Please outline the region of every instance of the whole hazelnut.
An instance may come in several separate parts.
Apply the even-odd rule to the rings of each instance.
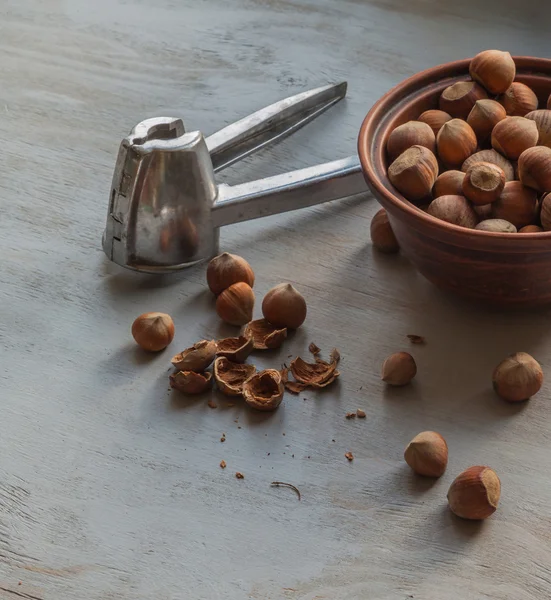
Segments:
[[[517,229],[533,223],[536,218],[537,212],[537,194],[532,190],[524,186],[518,181],[506,182],[502,192],[498,200],[492,204],[491,216],[495,219],[503,219],[513,224]]]
[[[491,163],[480,162],[473,165],[466,171],[462,187],[463,195],[474,204],[479,205],[483,205],[491,203],[497,200],[504,188],[506,180],[505,174],[501,168]]]
[[[434,198],[445,195],[463,195],[462,186],[465,175],[462,171],[454,170],[450,170],[444,172],[438,176],[434,184],[432,192]]]
[[[255,296],[251,287],[247,284],[243,282],[238,282],[225,289],[218,297],[216,301],[216,311],[220,318],[227,323],[234,325],[243,325],[249,322],[252,318],[255,300]]]
[[[406,150],[415,145],[423,146],[434,152],[435,150],[435,134],[428,124],[418,121],[409,121],[395,128],[390,134],[387,143],[387,152],[391,161],[395,159]]]
[[[461,473],[452,483],[449,489],[447,497],[449,506],[452,512],[459,517],[472,520],[479,520],[486,519],[494,513],[498,506],[501,490],[500,480],[494,470],[485,466],[472,466]]]
[[[435,109],[433,110],[428,110],[424,112],[419,116],[418,120],[429,125],[433,131],[435,135],[436,135],[444,123],[452,119],[452,116],[445,112],[440,110]]]
[[[209,288],[217,296],[232,285],[236,283],[243,282],[253,287],[255,279],[254,273],[248,262],[239,256],[225,252],[211,260],[208,265],[206,275]]]
[[[493,385],[494,389],[499,396],[504,399],[511,402],[518,402],[527,400],[539,391],[543,382],[543,373],[540,364],[531,356],[524,352],[518,352],[504,359],[495,369],[493,375]]]
[[[453,84],[445,89],[442,93],[439,100],[439,109],[451,115],[453,118],[466,119],[469,113],[477,100],[489,97],[484,88],[475,82],[471,81],[461,81]]]
[[[551,148],[539,146],[525,150],[519,158],[518,165],[519,178],[523,184],[540,192],[547,192],[551,191]]]
[[[416,474],[431,477],[439,477],[445,472],[448,461],[448,447],[444,438],[438,433],[431,431],[425,431],[415,436],[407,446],[404,453],[404,458],[406,462]]]
[[[429,150],[422,146],[413,146],[400,155],[388,168],[388,178],[395,188],[407,199],[411,201],[417,201],[429,195],[438,174],[438,163],[434,154]]]
[[[516,116],[507,118],[497,123],[492,132],[491,137],[491,142],[494,149],[512,160],[518,159],[524,150],[533,147],[537,144],[538,136],[538,130],[534,121],[521,117]]]
[[[551,231],[551,194],[547,192],[542,199],[541,204],[541,208],[540,217],[543,230],[547,231]]]
[[[519,116],[523,117],[528,113],[538,108],[538,100],[536,95],[529,87],[522,83],[518,82],[513,82],[509,88],[500,96],[499,95],[498,100],[504,107],[508,115],[513,116]]]
[[[465,197],[457,195],[446,195],[439,197],[432,201],[427,210],[427,213],[441,220],[460,226],[473,229],[478,222],[478,217],[470,204]]]
[[[525,118],[532,120],[536,123],[539,135],[537,145],[551,147],[551,110],[536,110],[526,114]]]
[[[399,246],[389,221],[387,213],[385,209],[380,209],[374,216],[371,222],[370,229],[371,240],[375,248],[384,253],[394,253],[399,250]]]
[[[491,218],[492,204],[487,204],[485,205],[473,205],[473,208],[476,214],[480,221],[483,221]]]
[[[511,223],[502,219],[487,219],[477,224],[475,228],[477,230],[499,233],[517,233],[517,228]]]
[[[307,306],[304,298],[293,285],[286,283],[282,283],[271,289],[265,296],[262,303],[262,312],[264,317],[268,322],[277,327],[296,329],[300,327],[306,319],[307,311]]]
[[[134,339],[139,346],[148,351],[152,351],[156,352],[164,349],[173,341],[175,330],[173,320],[168,314],[155,312],[150,312],[143,314],[136,318],[132,325],[131,331]]]
[[[499,94],[505,92],[510,86],[514,80],[516,73],[516,66],[509,52],[504,52],[497,50],[486,50],[476,55],[470,62],[469,71],[472,78],[479,83],[492,94]]]
[[[544,231],[545,230],[541,227],[536,225],[528,225],[518,230],[518,233],[540,233]]]
[[[468,123],[460,119],[454,118],[443,125],[437,136],[437,149],[438,155],[443,162],[451,167],[460,166],[468,157],[474,153],[477,147],[477,141],[475,133]]]
[[[506,181],[511,181],[515,180],[515,171],[513,165],[504,157],[495,150],[493,149],[488,149],[477,152],[466,159],[462,165],[461,170],[465,172],[474,164],[478,162],[487,162],[499,166],[504,172],[506,177]]]
[[[383,364],[381,377],[384,382],[393,386],[402,386],[408,384],[415,377],[417,370],[416,364],[414,359],[408,352],[398,352],[387,357]]]
[[[506,118],[506,112],[504,107],[496,101],[489,99],[483,99],[477,101],[470,112],[467,118],[467,122],[472,128],[475,133],[479,143],[483,143],[489,138],[494,127],[497,123]]]

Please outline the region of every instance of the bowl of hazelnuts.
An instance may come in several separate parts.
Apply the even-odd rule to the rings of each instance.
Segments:
[[[522,307],[551,304],[551,60],[531,57],[513,57],[507,52],[487,50],[470,59],[449,63],[421,72],[393,88],[375,104],[363,122],[358,141],[359,156],[368,185],[387,213],[379,223],[391,229],[402,252],[424,276],[440,287],[469,298],[497,305]]]

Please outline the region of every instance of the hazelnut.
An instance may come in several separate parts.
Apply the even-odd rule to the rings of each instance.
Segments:
[[[241,335],[243,336],[222,339],[217,341],[217,348],[216,357],[224,357],[236,363],[243,363],[254,349],[254,341],[245,335]]]
[[[539,233],[544,231],[545,230],[541,227],[536,225],[528,225],[518,230],[518,233]]]
[[[388,168],[388,178],[395,188],[407,199],[411,201],[417,201],[429,195],[438,174],[438,163],[434,154],[429,150],[422,146],[413,146],[400,155]]]
[[[499,122],[494,128],[491,135],[491,142],[494,149],[512,160],[517,160],[525,149],[536,146],[538,138],[538,131],[535,122],[523,117],[511,117]]]
[[[174,356],[171,361],[174,367],[179,371],[204,371],[213,361],[217,352],[217,343],[213,340],[209,341],[203,340],[191,347]]]
[[[253,287],[255,279],[254,273],[248,262],[242,257],[225,252],[211,260],[208,265],[206,275],[209,288],[217,296],[232,285],[236,283],[243,282]]]
[[[486,149],[478,152],[470,156],[462,165],[461,170],[465,173],[469,167],[478,162],[486,162],[497,165],[504,171],[507,181],[511,181],[515,180],[515,171],[513,165],[497,151],[492,149]]]
[[[551,110],[536,110],[526,114],[525,118],[532,120],[536,123],[539,135],[537,145],[551,147]]]
[[[393,253],[399,251],[399,246],[389,221],[387,213],[385,209],[380,209],[374,216],[371,222],[370,229],[371,239],[374,246],[380,251],[384,253]]]
[[[265,411],[273,411],[279,406],[283,398],[284,392],[284,387],[280,371],[272,369],[267,369],[257,373],[246,380],[243,385],[243,395],[247,404],[258,410]]]
[[[220,391],[224,394],[230,396],[238,396],[242,395],[244,382],[256,373],[256,366],[249,364],[234,363],[225,357],[218,357],[215,362],[213,371],[215,380]]]
[[[491,214],[492,206],[490,203],[485,205],[473,205],[473,208],[477,216],[481,221],[486,220],[491,218]]]
[[[139,346],[148,351],[160,351],[166,348],[172,341],[174,337],[175,327],[172,319],[168,314],[155,312],[150,312],[143,314],[136,318],[132,325],[131,331],[134,339]]]
[[[504,107],[496,101],[489,99],[483,99],[477,101],[470,112],[467,118],[467,122],[472,128],[475,133],[479,143],[483,143],[489,138],[494,127],[497,123],[506,118],[506,112]]]
[[[428,124],[436,135],[444,123],[452,119],[452,116],[445,112],[440,110],[427,110],[420,115],[418,119],[421,122]]]
[[[496,202],[492,203],[492,209],[491,216],[495,219],[503,219],[513,224],[517,229],[533,223],[536,218],[537,212],[537,196],[534,191],[524,186],[518,181],[506,182],[500,197]]]
[[[180,371],[169,376],[170,385],[172,389],[175,389],[186,394],[191,394],[191,395],[203,393],[211,386],[212,375],[210,372],[200,373],[189,371]]]
[[[407,149],[415,145],[423,146],[434,152],[435,150],[435,134],[428,124],[417,121],[410,121],[395,128],[390,134],[387,143],[387,150],[390,161],[394,160]]]
[[[480,520],[485,519],[492,515],[497,508],[500,497],[501,487],[500,480],[494,470],[485,466],[472,466],[464,471],[452,482],[447,495],[449,506],[452,512],[459,517],[472,520]]]
[[[549,193],[544,195],[541,202],[541,210],[540,217],[543,230],[547,231],[551,231],[551,194]]]
[[[453,84],[445,89],[442,93],[439,100],[439,109],[451,115],[453,118],[466,119],[477,100],[489,97],[486,92],[478,83],[471,81],[462,81]]]
[[[255,298],[254,292],[248,284],[243,282],[239,282],[232,285],[221,293],[216,300],[216,311],[220,318],[227,323],[234,325],[243,325],[251,320],[254,306]]]
[[[469,71],[472,78],[479,83],[492,94],[499,94],[505,92],[510,86],[514,80],[516,73],[516,66],[509,52],[504,52],[497,50],[486,50],[476,55],[470,62]]]
[[[254,349],[259,350],[265,350],[279,348],[287,337],[287,328],[279,328],[271,324],[265,319],[258,319],[247,324],[244,329],[243,335],[247,337],[252,341]]]
[[[459,166],[470,156],[476,151],[477,145],[476,135],[470,125],[464,121],[455,118],[443,125],[437,136],[437,149],[438,155],[444,163],[452,167]]]
[[[448,447],[444,438],[438,433],[431,431],[425,431],[415,436],[407,446],[404,453],[404,458],[406,462],[416,474],[431,477],[439,477],[445,472],[448,461]]]
[[[298,329],[306,319],[307,309],[306,303],[304,297],[290,283],[282,283],[271,289],[265,296],[262,303],[262,312],[266,320],[273,325],[280,328]]]
[[[518,165],[518,171],[520,180],[523,184],[540,192],[546,192],[551,191],[551,148],[540,146],[526,149],[519,158]]]
[[[551,110],[551,94],[550,94],[547,101],[546,107]]]
[[[416,364],[414,359],[408,352],[398,352],[387,357],[383,364],[381,377],[384,382],[393,386],[402,386],[408,384],[415,377],[417,370]]]
[[[508,115],[524,117],[528,113],[538,108],[538,99],[534,92],[527,86],[519,82],[513,82],[511,85],[502,95],[498,97],[498,101],[503,105]]]
[[[434,198],[445,195],[463,195],[462,186],[465,175],[462,171],[454,170],[450,170],[444,172],[438,176],[433,187],[432,193]]]
[[[498,199],[505,185],[505,174],[501,168],[491,163],[480,162],[473,165],[466,171],[462,187],[464,196],[475,205],[483,205],[491,203]]]
[[[500,233],[517,233],[517,228],[513,224],[505,220],[501,219],[486,219],[477,224],[475,228],[477,230]]]
[[[511,402],[518,402],[527,400],[539,391],[543,382],[543,373],[540,364],[531,356],[524,352],[518,352],[504,359],[495,369],[493,375],[493,385],[494,389],[499,396],[504,399]]]
[[[457,195],[447,195],[439,197],[432,201],[427,210],[427,213],[446,222],[468,228],[474,228],[478,222],[478,217],[470,204],[465,197]]]

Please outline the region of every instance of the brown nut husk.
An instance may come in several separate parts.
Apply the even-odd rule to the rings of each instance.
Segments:
[[[477,230],[499,233],[517,233],[517,228],[511,223],[505,220],[501,219],[487,219],[477,224],[475,228]]]
[[[252,319],[255,300],[255,296],[251,287],[243,281],[232,285],[221,293],[216,300],[216,311],[220,318],[227,323],[234,325],[244,325]]]
[[[511,402],[517,402],[526,401],[540,390],[543,382],[543,372],[539,363],[531,356],[524,352],[518,352],[506,358],[498,365],[494,371],[492,379],[494,389],[499,396],[504,399]]]
[[[500,196],[504,188],[506,181],[505,174],[501,168],[494,164],[481,162],[473,165],[468,169],[465,175],[462,187],[464,196],[471,202],[476,205],[482,205],[489,204],[497,200]]]
[[[175,330],[173,320],[168,314],[156,312],[151,312],[143,314],[136,318],[132,325],[131,332],[134,339],[139,346],[145,350],[155,352],[165,349],[173,341]]]
[[[496,124],[491,135],[491,142],[493,148],[511,160],[517,160],[526,149],[536,146],[539,134],[535,121],[518,116],[514,116],[503,120]]]
[[[518,233],[523,233],[521,234],[528,233],[540,233],[544,231],[545,230],[541,227],[536,225],[528,225],[518,230]]]
[[[381,252],[386,253],[395,253],[400,249],[388,218],[388,215],[385,209],[380,209],[374,216],[370,225],[370,233],[372,242],[374,247]]]
[[[300,327],[306,319],[307,311],[306,301],[300,292],[289,283],[282,283],[269,290],[265,296],[262,303],[262,312],[264,317],[271,323],[277,327],[282,328],[296,329]]]
[[[551,147],[551,110],[544,109],[542,110],[536,110],[526,114],[525,118],[532,120],[536,123],[539,135],[537,145],[542,146]]]
[[[172,365],[179,371],[190,371],[201,372],[208,368],[215,358],[217,350],[217,343],[213,340],[203,340],[198,342],[193,346],[174,356],[171,361]]]
[[[224,357],[233,362],[240,363],[244,362],[254,349],[254,344],[253,340],[245,335],[241,335],[243,336],[222,339],[217,341],[217,350],[216,355],[219,357]]]
[[[169,379],[171,388],[172,388],[189,395],[199,394],[204,392],[211,387],[212,373],[208,372],[202,373],[198,373],[190,371],[180,371],[169,376]]]
[[[471,77],[492,94],[500,94],[505,92],[513,82],[516,74],[516,66],[509,52],[504,52],[497,50],[487,50],[479,53],[471,60],[469,70]]]
[[[495,150],[493,149],[479,151],[465,160],[460,169],[465,172],[474,164],[478,162],[486,162],[497,165],[504,171],[507,181],[511,181],[515,180],[515,171],[513,166],[510,161],[509,161]]]
[[[394,187],[407,199],[413,202],[430,195],[431,190],[438,175],[438,162],[434,154],[429,150],[422,146],[413,146],[400,155],[388,168],[388,177]]]
[[[518,167],[519,179],[523,184],[540,192],[547,192],[551,191],[551,148],[541,146],[537,146],[524,151],[519,158]]]
[[[441,95],[439,101],[439,109],[451,115],[452,117],[465,120],[469,114],[477,100],[489,97],[484,88],[475,82],[471,81],[462,81],[451,85],[444,90]]]
[[[236,283],[243,282],[247,284],[252,288],[254,284],[255,278],[254,272],[248,262],[243,257],[225,252],[211,260],[208,265],[206,273],[207,282],[210,289],[217,296],[232,285]]]
[[[417,370],[416,364],[414,358],[408,352],[399,352],[393,354],[386,358],[383,364],[381,376],[382,380],[389,385],[396,386],[403,386],[409,383],[415,377]]]
[[[415,145],[423,146],[434,152],[435,150],[435,135],[433,130],[428,124],[418,121],[409,121],[395,128],[390,134],[387,141],[387,152],[390,160],[393,161],[406,150]]]
[[[462,196],[445,195],[439,197],[432,201],[427,210],[427,213],[446,222],[468,228],[474,228],[478,222],[478,218],[473,208],[466,198]]]
[[[504,107],[508,115],[524,117],[528,113],[538,108],[538,100],[536,95],[529,87],[522,83],[518,82],[513,82],[509,88],[501,95],[497,99]]]
[[[544,195],[541,202],[541,210],[540,217],[543,230],[547,231],[551,231],[551,194],[549,193]]]
[[[215,360],[214,367],[214,376],[217,386],[222,393],[229,396],[240,396],[243,392],[243,385],[245,381],[256,373],[256,366],[249,364],[235,363],[229,360],[225,357],[219,357]]]
[[[243,386],[243,395],[247,404],[256,409],[262,411],[272,411],[278,408],[283,398],[284,392],[284,388],[280,371],[272,369],[267,369],[257,373],[246,380]]]
[[[489,139],[492,131],[495,125],[507,116],[505,109],[501,104],[494,100],[488,99],[477,100],[467,118],[467,123],[471,126],[477,137],[479,144],[484,142]]]
[[[493,219],[503,219],[513,224],[517,229],[533,223],[536,219],[538,206],[537,199],[537,194],[531,189],[524,186],[518,181],[515,181],[506,183],[499,199],[491,205],[491,215]]]
[[[476,520],[486,519],[494,513],[498,506],[501,490],[501,483],[495,471],[485,466],[473,466],[462,472],[452,483],[449,489],[447,497],[450,509],[457,516],[465,519]]]
[[[477,150],[477,139],[473,130],[469,124],[459,118],[455,118],[443,125],[437,136],[437,152],[440,159],[447,165],[453,168],[461,165],[470,156]]]
[[[440,110],[432,110],[432,109],[424,112],[419,116],[418,120],[429,125],[433,131],[436,136],[444,123],[452,119],[452,116],[445,112]]]
[[[289,368],[285,367],[282,371],[282,379],[286,389],[296,394],[307,388],[320,389],[326,387],[331,384],[338,378],[340,374],[337,370],[337,366],[340,360],[340,355],[337,349],[333,349],[330,355],[330,362],[325,361],[319,357],[319,353],[315,354],[316,363],[308,363],[299,357],[295,358],[291,363]],[[288,376],[290,369],[295,381],[289,381]]]
[[[433,198],[436,198],[445,195],[463,195],[463,191],[462,188],[465,175],[462,171],[454,170],[449,170],[440,174],[436,180],[432,190]]]
[[[415,436],[407,446],[404,453],[404,458],[406,462],[416,474],[429,477],[439,477],[445,472],[448,461],[448,447],[446,441],[439,433],[432,431],[424,431]]]
[[[259,319],[250,322],[246,325],[243,331],[243,335],[251,340],[255,350],[266,350],[279,348],[287,337],[287,328],[279,328],[273,325],[265,319]]]

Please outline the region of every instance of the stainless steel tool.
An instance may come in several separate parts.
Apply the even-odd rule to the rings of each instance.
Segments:
[[[135,270],[154,273],[176,271],[212,257],[218,250],[219,227],[230,224],[293,210],[367,192],[357,156],[351,157],[234,186],[217,185],[214,174],[250,154],[292,133],[313,119],[345,96],[347,84],[325,86],[284,99],[224,128],[205,139],[200,131],[186,132],[181,119],[165,117],[148,119],[139,123],[121,143],[114,173],[103,245],[105,254],[118,265]]]

